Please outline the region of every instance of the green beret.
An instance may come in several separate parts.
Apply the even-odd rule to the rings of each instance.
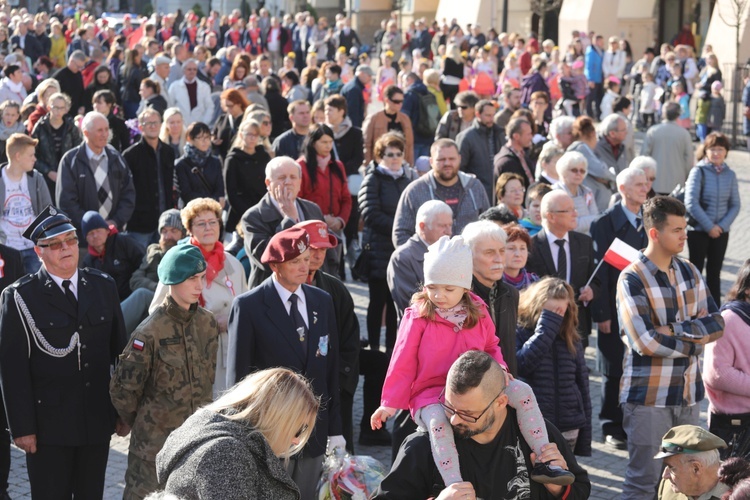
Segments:
[[[728,447],[724,440],[704,429],[700,427],[692,425],[681,425],[672,428],[663,436],[661,445],[657,454],[654,458],[659,459],[678,454],[691,454]]]
[[[166,285],[174,285],[179,284],[191,277],[206,270],[206,262],[199,248],[191,244],[181,244],[173,247],[166,252],[161,261],[158,267],[158,275],[160,282]]]

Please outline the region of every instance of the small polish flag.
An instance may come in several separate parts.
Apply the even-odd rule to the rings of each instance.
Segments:
[[[638,250],[634,248],[618,238],[615,238],[603,257],[604,261],[621,271],[638,258]]]
[[[136,339],[134,339],[133,344],[133,348],[136,350],[142,351],[144,349],[144,345],[145,345],[143,341]]]

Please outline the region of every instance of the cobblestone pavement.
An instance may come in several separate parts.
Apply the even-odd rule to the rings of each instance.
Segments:
[[[591,374],[590,383],[594,419],[593,428],[593,457],[580,458],[579,462],[588,470],[592,484],[592,499],[613,499],[619,497],[627,463],[627,452],[615,450],[603,444],[601,432],[597,417],[599,411],[601,377],[595,362],[596,351],[592,346],[586,349],[587,363]],[[732,151],[729,156],[728,164],[737,171],[743,207],[732,229],[722,275],[722,287],[725,293],[732,283],[741,265],[750,255],[750,177],[750,153]],[[111,443],[104,498],[109,499],[121,498],[124,485],[124,477],[127,464],[127,438],[114,437]],[[20,449],[12,447],[12,459],[9,494],[13,499],[30,498],[24,455]],[[360,382],[354,405],[355,449],[358,454],[373,456],[390,466],[390,447],[371,447],[359,446],[356,442],[358,435],[358,423],[362,415],[362,395]],[[354,297],[356,310],[362,332],[366,332],[365,322],[368,292],[366,284],[348,281],[347,285]],[[702,425],[706,425],[707,400],[702,403]],[[595,332],[590,339],[593,346],[596,336]]]

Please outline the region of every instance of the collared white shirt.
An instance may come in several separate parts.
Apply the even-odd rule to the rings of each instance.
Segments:
[[[555,241],[559,239],[564,239],[565,243],[564,247],[566,252],[567,260],[567,275],[565,281],[570,283],[571,269],[572,265],[571,260],[571,255],[569,239],[569,233],[567,233],[561,238],[559,238],[549,231],[545,230],[552,257],[556,271],[558,268],[558,257],[559,247]]]
[[[78,286],[78,275],[79,273],[77,268],[73,276],[69,278],[71,284],[69,288],[73,293],[77,300],[78,296],[77,292]],[[51,278],[59,287],[63,293],[65,293],[65,289],[63,285],[64,278],[51,274],[48,270],[48,273]]]
[[[88,144],[85,144],[85,149],[87,157],[92,165],[93,165],[95,161],[97,164],[99,160],[104,156],[106,156],[106,147],[102,149],[101,153],[97,155],[89,148]]]
[[[639,225],[637,219],[638,217],[642,217],[642,212],[635,214],[628,208],[624,199],[621,202],[622,208],[625,215],[628,220],[634,228],[638,229]]]
[[[286,289],[277,280],[275,275],[272,275],[272,280],[275,288],[278,293],[287,313],[290,314],[291,308],[291,303],[289,300],[292,294],[296,295],[299,299],[297,301],[298,309],[306,325],[309,330],[309,322],[308,318],[305,294],[301,286],[293,293]]]

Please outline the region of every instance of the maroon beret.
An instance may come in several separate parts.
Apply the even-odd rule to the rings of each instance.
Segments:
[[[338,245],[338,238],[329,232],[327,224],[325,222],[317,220],[311,220],[309,221],[303,221],[292,227],[301,228],[308,232],[310,239],[310,246],[315,249],[334,248]]]
[[[292,227],[274,235],[269,242],[261,258],[262,264],[275,263],[281,263],[295,259],[309,248],[310,244],[310,237],[307,231],[301,228]]]

